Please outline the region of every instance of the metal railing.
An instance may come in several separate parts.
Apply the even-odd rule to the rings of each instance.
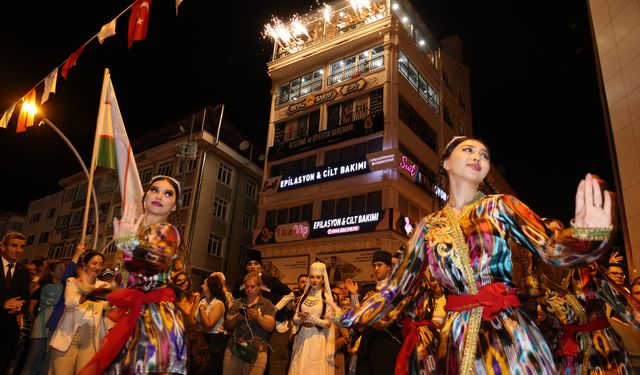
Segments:
[[[333,74],[328,77],[328,87],[336,84],[350,79],[358,75],[379,69],[384,67],[384,56],[382,55],[372,59],[366,61],[337,73]]]

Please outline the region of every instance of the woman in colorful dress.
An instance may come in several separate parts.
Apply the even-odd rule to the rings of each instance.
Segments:
[[[85,374],[109,373],[118,374],[140,374],[157,373],[186,374],[188,358],[183,315],[179,308],[174,305],[175,293],[173,289],[167,286],[173,261],[176,257],[180,239],[178,229],[167,221],[169,214],[176,210],[180,195],[180,183],[173,178],[166,176],[155,176],[150,182],[143,199],[144,213],[137,218],[133,206],[126,206],[121,220],[114,219],[114,241],[122,252],[125,266],[129,273],[127,279],[127,287],[109,294],[109,301],[116,309],[109,315],[116,324],[104,338],[101,349],[88,366],[83,369]]]
[[[355,326],[375,323],[383,319],[397,319],[405,317],[403,330],[405,345],[396,363],[411,361],[408,372],[418,371],[425,359],[419,352],[420,345],[428,346],[418,329],[424,322],[420,312],[428,285],[424,278],[426,269],[447,293],[446,316],[440,336],[437,374],[556,374],[551,351],[533,322],[521,310],[512,279],[510,240],[523,246],[547,263],[565,266],[580,266],[593,261],[605,251],[611,230],[611,199],[589,174],[579,184],[576,196],[576,210],[571,230],[562,233],[552,230],[533,212],[513,196],[505,195],[486,196],[478,189],[489,171],[489,151],[482,141],[466,137],[456,137],[446,147],[440,162],[439,176],[448,176],[449,200],[444,208],[422,219],[407,247],[407,253],[395,269],[387,286],[366,302],[359,310],[347,312],[339,319],[342,325]]]
[[[640,330],[640,305],[634,302],[630,293],[622,286],[618,285],[608,277],[603,267],[595,262],[587,266],[573,270],[569,270],[559,285],[543,276],[546,292],[541,301],[541,307],[548,322],[555,332],[552,342],[559,373],[567,375],[596,373],[601,374],[634,374],[631,362],[623,341],[605,314],[607,305],[613,311],[619,327],[624,327],[623,331],[628,332],[633,329]]]
[[[300,299],[293,318],[293,322],[297,327],[297,332],[294,338],[291,361],[288,374],[293,375],[301,374],[310,375],[316,374],[321,375],[333,375],[335,370],[335,332],[332,326],[332,320],[339,310],[333,299],[325,264],[320,262],[316,262],[311,265],[309,275],[304,293]]]

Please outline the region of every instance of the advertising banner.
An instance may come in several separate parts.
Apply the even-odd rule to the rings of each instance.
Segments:
[[[263,258],[262,272],[277,278],[286,285],[294,285],[297,283],[297,279],[300,274],[308,274],[310,257],[307,255],[300,256],[290,256]]]

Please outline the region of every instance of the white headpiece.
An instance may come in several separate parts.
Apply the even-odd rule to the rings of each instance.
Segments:
[[[319,274],[323,276],[324,282],[324,287],[325,297],[328,304],[333,307],[335,306],[332,296],[331,288],[330,286],[329,279],[325,264],[321,262],[314,262],[310,267],[309,276],[313,273]],[[307,292],[311,286],[310,276],[305,286],[305,292]]]

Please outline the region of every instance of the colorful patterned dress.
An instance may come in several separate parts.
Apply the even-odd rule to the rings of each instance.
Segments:
[[[181,310],[170,301],[161,301],[154,303],[143,304],[141,313],[132,334],[107,372],[111,374],[132,374],[161,373],[186,374],[188,356],[184,322]],[[127,279],[127,288],[147,293],[163,289],[167,290],[171,267],[180,241],[179,233],[173,225],[166,223],[156,223],[142,232],[138,238],[118,245],[123,254],[125,265],[130,272]]]
[[[371,325],[386,319],[399,319],[407,316],[414,321],[421,320],[420,310],[428,285],[425,275],[426,269],[439,282],[448,296],[477,295],[482,288],[495,283],[502,283],[509,291],[513,291],[511,252],[508,241],[515,241],[546,262],[554,265],[579,266],[597,259],[606,249],[606,241],[587,241],[574,239],[569,231],[562,233],[553,231],[525,205],[512,196],[506,195],[485,196],[480,193],[458,213],[448,206],[436,213],[425,217],[419,224],[407,248],[407,253],[392,273],[389,285],[367,301],[360,310],[350,311],[342,315],[339,320],[342,325],[349,326]],[[461,311],[448,311],[440,336],[438,359],[438,370],[431,373],[447,374],[556,374],[552,353],[535,324],[519,307],[502,305],[498,299],[482,302],[487,304]],[[411,362],[427,361],[417,352],[421,345],[428,348],[433,342],[421,335]],[[483,314],[492,312],[496,315],[489,319],[483,319]],[[409,372],[414,373],[418,365],[410,365]]]
[[[605,312],[605,304],[611,306],[616,315],[636,329],[640,329],[640,306],[635,304],[629,292],[618,286],[608,278],[599,265],[594,264],[570,272],[563,281],[559,291],[549,289],[544,298],[543,307],[552,326],[563,334],[556,335],[555,348],[556,360],[559,373],[567,375],[596,373],[633,374],[628,355],[621,338],[609,324]],[[604,322],[604,326],[596,327],[584,332],[569,333],[568,330],[579,325],[593,324],[599,321]]]

